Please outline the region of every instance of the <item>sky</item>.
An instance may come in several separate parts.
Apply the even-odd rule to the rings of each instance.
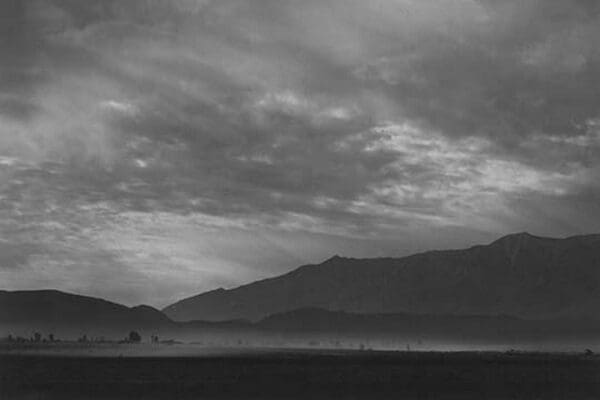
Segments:
[[[143,303],[161,307],[182,298],[220,287],[228,288],[324,260],[335,254],[354,257],[399,256],[429,249],[458,248],[491,241],[512,231],[559,237],[600,231],[600,3],[592,0],[3,0],[0,4],[0,290],[56,288],[133,305]]]

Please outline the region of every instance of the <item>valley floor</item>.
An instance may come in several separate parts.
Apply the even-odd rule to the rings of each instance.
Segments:
[[[50,399],[82,400],[151,399],[263,399],[268,398],[287,399],[344,398],[363,399],[386,398],[425,399],[600,399],[600,356],[578,354],[465,352],[446,353],[436,352],[411,352],[255,350],[239,351],[213,349],[197,356],[139,356],[125,351],[129,346],[123,346],[124,356],[68,354],[41,355],[4,352],[0,357],[0,398],[9,400]]]

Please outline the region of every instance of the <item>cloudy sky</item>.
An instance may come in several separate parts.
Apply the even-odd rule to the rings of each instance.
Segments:
[[[600,231],[600,3],[592,0],[40,0],[2,0],[0,7],[0,288],[7,289],[53,288],[104,297],[131,305],[144,302],[157,306],[209,289],[234,286],[338,254],[359,257],[406,254],[425,249],[469,246],[518,230],[555,237]]]

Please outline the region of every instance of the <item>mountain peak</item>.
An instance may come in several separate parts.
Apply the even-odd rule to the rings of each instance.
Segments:
[[[130,308],[133,310],[143,311],[148,312],[160,312],[159,310],[149,305],[143,304],[141,304]]]
[[[329,258],[325,261],[323,262],[326,263],[336,261],[342,260],[344,258],[336,254]]]
[[[535,237],[535,235],[533,235],[526,231],[522,231],[524,232],[519,232],[514,234],[513,236],[518,237]]]
[[[519,243],[517,244],[526,243],[532,240],[539,240],[547,238],[540,237],[524,231],[525,232],[520,232],[506,235],[492,242],[492,244],[499,244],[503,243],[508,244]]]

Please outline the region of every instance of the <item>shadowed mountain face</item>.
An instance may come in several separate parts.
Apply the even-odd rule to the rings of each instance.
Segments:
[[[173,322],[161,312],[149,306],[139,306],[131,308],[125,306],[100,299],[61,292],[53,290],[43,290],[39,291],[0,291],[0,325],[15,327],[15,332],[19,332],[19,327],[26,329],[42,329],[73,334],[80,332],[93,332],[105,335],[119,334],[124,336],[129,330],[138,329],[154,329],[171,326]]]
[[[318,265],[307,265],[281,276],[256,282],[229,290],[220,289],[188,298],[167,307],[163,311],[173,320],[218,320],[241,319],[258,320],[272,314],[308,307],[363,313],[402,313],[467,315],[471,314],[488,315],[504,314],[536,319],[564,317],[575,318],[598,318],[600,306],[600,235],[579,236],[563,239],[544,238],[522,233],[504,237],[488,245],[461,250],[433,251],[401,258],[355,259],[334,257]]]
[[[540,344],[544,342],[557,344],[570,342],[595,343],[600,333],[600,320],[569,319],[526,320],[508,316],[454,315],[381,314],[356,314],[339,311],[330,311],[314,308],[305,308],[272,315],[254,324],[254,326],[264,332],[272,331],[299,334],[310,334],[327,338],[333,338],[351,335],[358,337],[416,340],[436,340],[457,343],[461,341],[474,344],[478,342],[523,344],[530,343]]]

